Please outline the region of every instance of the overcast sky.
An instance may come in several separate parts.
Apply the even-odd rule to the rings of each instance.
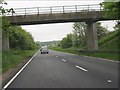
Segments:
[[[55,24],[46,24],[30,25],[22,26],[22,28],[31,33],[35,41],[42,41],[40,42],[47,41],[60,40],[64,37],[69,33],[72,33],[73,30],[72,25],[73,27],[73,23],[59,23]],[[55,6],[59,6],[74,5],[82,5],[95,4],[99,4],[99,3],[104,1],[102,0],[80,0],[82,1],[78,0],[43,0],[45,1],[39,0],[33,0],[35,1],[29,0],[16,0],[18,1],[14,0],[10,0],[12,1],[7,0],[5,1],[9,4],[3,7],[8,8],[21,8],[36,7],[42,7]],[[107,22],[102,22],[102,26],[108,27],[109,30],[113,30],[114,22],[112,21],[105,21]]]

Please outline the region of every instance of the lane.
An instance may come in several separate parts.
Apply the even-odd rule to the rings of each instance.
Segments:
[[[86,81],[82,82],[82,84],[79,82],[84,80],[83,77],[81,79],[80,75],[84,76],[84,73],[83,72],[79,72],[75,67],[68,64],[63,63],[61,60],[62,59],[57,59],[57,58],[52,56],[51,54],[47,55],[46,54],[44,55],[45,54],[42,55],[39,53],[27,67],[16,79],[9,87],[10,88],[29,88],[27,87],[32,88],[59,88],[63,87],[61,88],[68,87],[85,87],[86,83],[87,83]]]
[[[94,76],[94,78],[99,78],[100,79],[104,81],[105,82],[109,82],[109,80],[112,81],[111,87],[114,86],[114,87],[118,87],[118,62],[114,62],[103,60],[95,58],[93,58],[85,57],[73,54],[60,52],[51,50],[51,54],[52,53],[54,54],[55,52],[55,55],[59,56],[59,58],[64,58],[67,62],[68,63],[73,64],[77,66],[83,67],[89,69],[90,73],[89,71],[89,75]],[[97,79],[96,80],[97,83]]]
[[[116,72],[116,70],[109,73],[111,71],[106,72],[105,71],[107,70],[99,69],[97,68],[102,68],[98,63],[93,60],[86,60],[89,58],[84,58],[84,60],[83,61],[83,57],[71,54],[63,53],[58,52],[50,50],[50,54],[42,54],[42,56],[39,52],[35,57],[29,64],[16,79],[12,82],[8,88],[113,88],[118,87],[117,84],[117,80],[116,73],[114,73],[115,75],[108,75],[114,72]],[[117,68],[113,67],[109,67],[111,68],[115,69]],[[105,68],[108,66],[101,65],[105,67]],[[94,67],[96,66],[96,63],[98,67]],[[83,71],[86,70],[88,71]]]

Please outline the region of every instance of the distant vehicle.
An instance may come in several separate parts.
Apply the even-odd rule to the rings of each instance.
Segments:
[[[46,47],[48,46],[42,46],[40,50],[42,55],[43,54],[45,53],[48,54],[49,52],[48,48]]]

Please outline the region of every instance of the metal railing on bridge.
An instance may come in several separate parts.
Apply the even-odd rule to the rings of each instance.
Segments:
[[[68,13],[79,12],[83,12],[96,11],[100,11],[104,8],[100,7],[102,6],[98,4],[93,4],[91,5],[79,5],[65,6],[60,6],[46,7],[38,7],[24,8],[16,8],[12,9],[16,12],[14,13],[6,13],[5,16],[10,16],[25,15],[40,14],[48,14],[63,13]]]

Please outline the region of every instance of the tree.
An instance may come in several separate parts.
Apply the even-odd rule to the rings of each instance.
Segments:
[[[12,8],[8,9],[4,9],[2,6],[3,4],[6,5],[8,4],[3,0],[0,0],[0,6],[1,4],[0,9],[0,15],[5,15],[7,13],[13,13],[11,14],[15,13],[14,9]]]
[[[73,32],[73,36],[72,41],[73,39],[73,45],[74,47],[78,47],[82,48],[87,46],[87,42],[86,29],[87,31],[86,27],[87,27],[85,23],[83,22],[75,22],[73,25],[73,30],[74,28]],[[97,29],[98,39],[100,39],[108,34],[110,32],[106,29],[108,28],[106,28],[100,25],[102,24],[99,22],[96,23]]]
[[[73,46],[76,47],[81,47],[86,46],[86,24],[83,22],[75,22],[73,25],[73,30],[74,28],[73,33],[73,39],[72,37],[73,42]]]
[[[64,37],[60,43],[60,44],[62,48],[68,48],[72,47],[72,34],[67,34],[67,37]]]
[[[26,50],[36,49],[37,47],[37,45],[34,41],[32,35],[28,32],[27,32],[24,30],[19,26],[13,26],[9,28],[9,34],[10,44],[10,48],[12,48]]]
[[[115,18],[120,19],[120,14],[119,16],[120,12],[120,0],[119,2],[115,2],[116,0],[111,1],[113,2],[108,2],[108,0],[105,0],[102,4],[103,8],[105,12],[105,18]]]
[[[102,24],[99,22],[97,22],[96,25],[97,25],[97,29],[98,39],[100,39],[108,34],[110,32],[106,29],[108,28],[106,28],[100,25]]]

